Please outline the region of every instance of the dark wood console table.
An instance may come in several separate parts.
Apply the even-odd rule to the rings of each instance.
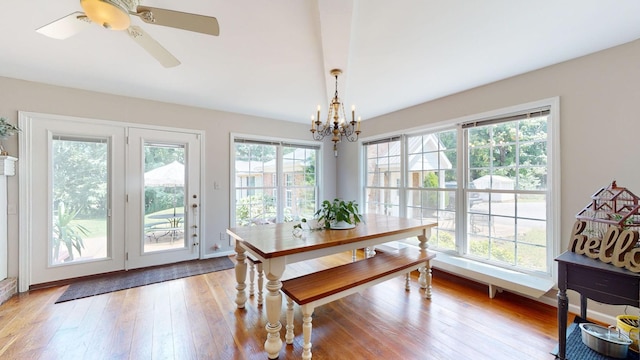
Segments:
[[[558,338],[559,344],[557,358],[566,360],[566,336],[568,312],[568,299],[566,293],[567,288],[580,293],[580,315],[583,319],[587,319],[587,298],[603,303],[617,305],[628,305],[640,308],[640,274],[634,273],[628,270],[590,258],[587,256],[567,251],[555,259],[558,263],[558,283],[559,291],[557,296],[558,300]]]

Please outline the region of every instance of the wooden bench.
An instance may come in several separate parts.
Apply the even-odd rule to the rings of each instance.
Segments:
[[[405,287],[409,291],[409,272],[420,268],[421,277],[425,276],[425,298],[431,299],[431,275],[430,260],[436,257],[434,253],[412,248],[404,248],[394,252],[379,252],[373,257],[346,264],[294,278],[282,282],[282,290],[287,297],[286,326],[285,341],[292,345],[294,337],[293,314],[293,301],[301,306],[303,321],[303,359],[311,359],[311,349],[312,315],[315,307],[320,306],[363,290],[367,288],[402,274],[406,274]]]

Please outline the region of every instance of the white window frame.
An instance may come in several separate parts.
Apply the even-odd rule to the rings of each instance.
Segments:
[[[555,257],[560,254],[561,246],[560,223],[560,201],[561,197],[560,178],[560,138],[559,134],[560,118],[560,107],[559,96],[532,102],[449,120],[429,125],[411,129],[398,133],[380,135],[378,138],[362,139],[363,148],[362,157],[364,166],[362,166],[363,191],[362,196],[366,199],[367,186],[366,179],[366,152],[363,145],[401,135],[404,143],[407,136],[444,131],[459,126],[458,150],[458,172],[457,209],[465,209],[465,186],[467,156],[462,138],[463,129],[459,128],[461,124],[495,118],[504,117],[540,108],[549,108],[550,114],[547,126],[548,145],[547,152],[548,159],[546,216],[547,230],[547,263],[545,272],[529,273],[523,270],[524,276],[512,281],[516,283],[527,282],[526,277],[530,276],[550,280],[541,285],[531,285],[545,290],[535,291],[536,295],[549,289],[557,279],[557,270],[553,265]],[[447,269],[458,269],[469,268],[468,262],[477,262],[472,259],[466,258],[462,252],[464,246],[466,216],[458,216],[458,223],[456,227],[456,244],[458,249],[456,253],[451,255],[450,262],[457,264]],[[472,271],[464,274],[471,277],[484,278],[483,282],[494,283],[498,280],[486,280],[487,276],[480,275],[488,271],[486,266],[479,266],[477,271]],[[401,184],[401,199],[406,197],[407,185],[406,181]],[[438,255],[436,263],[443,261],[448,261],[448,254]],[[506,270],[513,272],[513,268],[495,266],[498,272]],[[399,215],[406,214],[403,204]],[[406,150],[402,157],[406,167]],[[503,275],[496,275],[494,279]],[[405,169],[403,175],[406,179]]]
[[[273,175],[275,179],[275,187],[278,194],[277,199],[277,209],[276,222],[283,222],[284,218],[284,209],[286,206],[286,189],[289,189],[284,182],[283,170],[283,159],[282,148],[286,146],[296,146],[314,148],[317,150],[316,164],[316,182],[315,186],[316,200],[316,209],[319,204],[322,174],[322,165],[323,144],[315,141],[294,140],[283,138],[267,137],[247,134],[235,133],[230,133],[230,162],[229,174],[230,176],[230,201],[229,212],[230,226],[234,227],[236,223],[236,212],[235,208],[236,200],[236,190],[235,181],[236,177],[235,168],[235,141],[241,139],[272,144],[277,146],[276,153],[276,174]]]

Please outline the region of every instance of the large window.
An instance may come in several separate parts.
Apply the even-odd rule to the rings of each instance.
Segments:
[[[429,243],[431,248],[499,266],[531,273],[551,274],[551,260],[554,247],[550,213],[557,217],[550,203],[552,191],[552,162],[551,149],[555,146],[549,129],[554,126],[549,105],[470,121],[465,121],[432,131],[408,134],[394,138],[364,143],[366,181],[365,192],[366,211],[437,221],[439,225],[433,229]]]
[[[235,206],[233,223],[237,226],[246,226],[293,221],[303,218],[312,218],[317,204],[317,177],[319,147],[308,146],[303,144],[289,144],[248,139],[234,138],[234,164],[233,171],[235,180],[234,184]]]

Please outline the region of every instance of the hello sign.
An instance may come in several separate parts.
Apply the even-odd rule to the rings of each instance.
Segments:
[[[624,230],[614,226],[610,226],[602,239],[596,238],[590,238],[582,234],[587,225],[585,221],[578,220],[574,225],[569,245],[569,251],[584,255],[618,267],[625,268],[635,273],[640,273],[640,248],[636,246],[639,236],[637,231],[626,229]]]

